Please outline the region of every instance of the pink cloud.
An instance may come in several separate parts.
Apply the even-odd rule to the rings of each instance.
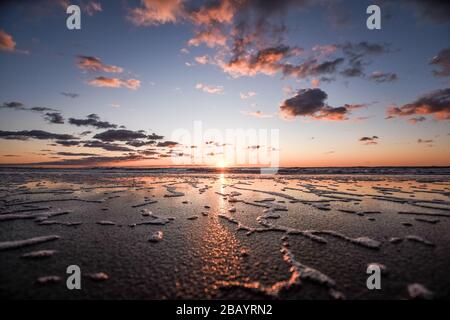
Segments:
[[[142,6],[137,8],[132,9],[130,14],[128,17],[131,22],[138,26],[146,26],[157,25],[167,23],[175,23],[179,18],[183,17],[184,13],[183,5],[181,0],[141,0]]]
[[[16,48],[16,43],[13,39],[13,37],[4,31],[5,30],[0,29],[0,50],[5,51],[13,52]]]
[[[221,86],[216,86],[199,83],[197,83],[195,87],[196,89],[201,90],[208,93],[215,94],[219,94],[223,93],[223,87]]]
[[[113,78],[101,76],[99,76],[94,79],[89,81],[88,84],[92,86],[100,87],[119,88],[127,88],[133,90],[137,90],[140,86],[140,80],[134,79],[125,79]]]
[[[79,56],[78,55],[76,64],[79,69],[87,71],[95,72],[100,71],[111,73],[121,73],[123,72],[123,68],[117,66],[104,64],[99,58],[90,56]]]

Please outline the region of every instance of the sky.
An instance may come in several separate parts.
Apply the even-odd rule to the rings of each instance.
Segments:
[[[247,166],[450,166],[450,4],[438,1],[372,1],[290,0],[268,1],[257,0],[189,1],[185,0],[99,1],[38,0],[34,1],[3,1],[0,7],[0,165],[95,166],[172,166],[176,165]],[[66,7],[75,3],[81,10],[81,30],[68,30]],[[381,29],[368,30],[366,8],[377,3],[381,12]]]

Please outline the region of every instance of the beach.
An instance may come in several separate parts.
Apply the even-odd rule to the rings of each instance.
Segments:
[[[450,294],[450,228],[450,176],[447,169],[434,169],[433,173],[417,170],[397,170],[394,175],[372,169],[369,174],[361,169],[339,174],[295,173],[264,175],[255,173],[162,170],[126,170],[28,169],[14,170],[0,169],[0,296],[5,299],[376,299],[449,298]],[[380,266],[382,271],[381,290],[368,290],[367,285],[367,267],[372,264]],[[80,290],[67,290],[68,265],[78,265],[82,273]]]

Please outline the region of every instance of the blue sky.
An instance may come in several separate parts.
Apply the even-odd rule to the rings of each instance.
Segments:
[[[301,64],[316,55],[315,46],[352,44],[352,48],[361,42],[386,46],[384,53],[362,56],[365,76],[345,77],[340,74],[350,59],[340,49],[319,61],[342,57],[344,61],[336,71],[328,74],[315,73],[297,76],[283,75],[282,67],[272,75],[263,74],[232,76],[215,59],[223,52],[230,53],[235,37],[229,33],[239,25],[239,12],[233,10],[233,20],[223,24],[227,45],[208,47],[205,42],[195,47],[187,44],[198,28],[211,28],[218,24],[213,18],[201,26],[192,19],[193,13],[201,12],[207,15],[227,1],[171,1],[184,12],[167,23],[158,20],[160,1],[75,1],[82,9],[82,30],[67,30],[64,1],[35,1],[47,9],[37,10],[37,4],[5,4],[1,14],[0,29],[14,40],[16,46],[0,51],[0,103],[19,102],[26,108],[38,106],[57,110],[66,120],[64,124],[49,123],[41,113],[4,107],[0,109],[0,127],[2,131],[43,130],[47,132],[77,135],[86,130],[93,131],[92,135],[106,130],[70,125],[68,118],[83,118],[94,113],[102,120],[125,127],[130,131],[143,130],[163,135],[168,139],[176,128],[192,128],[193,121],[202,120],[204,127],[224,130],[228,128],[248,128],[279,129],[281,141],[281,163],[285,165],[449,165],[450,153],[448,146],[450,138],[448,93],[438,111],[431,105],[425,113],[411,113],[409,117],[399,113],[387,120],[388,108],[393,105],[400,107],[413,103],[421,96],[449,87],[449,76],[435,76],[432,71],[448,67],[448,61],[430,65],[431,59],[449,47],[449,17],[434,16],[422,1],[412,3],[383,1],[379,4],[382,12],[382,30],[368,30],[365,25],[367,15],[364,10],[371,2],[357,1],[323,2],[323,5],[312,5],[305,1],[286,1],[286,9],[273,15],[258,8],[259,1],[252,1],[243,9],[264,20],[267,25],[284,26],[281,42],[271,43],[269,34],[263,45],[255,44],[247,48],[250,56],[270,47],[283,46],[303,48],[303,54],[286,57],[290,64]],[[30,137],[26,139],[0,139],[0,162],[5,163],[22,163],[54,161],[58,151],[109,154],[106,150],[87,148],[81,144],[73,147],[51,146],[54,142]],[[120,76],[115,74],[83,70],[77,63],[79,55],[98,58],[105,65],[122,67],[120,78],[140,80],[138,89],[97,87],[88,84],[96,76]],[[348,104],[367,104],[367,106],[345,111],[345,119],[331,120],[319,115],[324,109],[314,106],[318,113],[305,113],[304,105],[288,105],[284,101],[313,89],[325,92],[328,99],[316,102],[335,108]],[[142,8],[149,16],[148,25],[136,23],[130,16],[135,8]],[[378,82],[369,79],[374,71],[395,75],[395,80]],[[198,83],[213,87],[221,87],[222,93],[214,94],[197,89]],[[287,105],[292,119],[286,120],[279,116],[282,104]],[[171,164],[165,159],[156,159],[144,165]],[[210,63],[198,64],[194,58],[207,55]],[[423,116],[427,119],[411,125],[408,119]],[[239,94],[254,91],[255,96],[243,100]],[[368,145],[359,139],[374,136],[378,137]],[[98,5],[90,16],[87,11],[92,2]],[[77,98],[67,98],[62,92],[77,93]],[[268,118],[250,116],[257,111],[263,112]],[[37,153],[43,149],[53,150],[46,155]],[[444,119],[436,117],[439,110],[444,111]],[[221,63],[231,62],[229,54]],[[249,18],[248,29],[255,28]],[[236,1],[229,1],[231,11]],[[114,151],[113,156],[124,156]]]

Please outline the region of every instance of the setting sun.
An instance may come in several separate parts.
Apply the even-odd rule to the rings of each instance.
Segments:
[[[227,166],[227,164],[225,160],[223,159],[221,159],[217,161],[216,166],[218,168],[226,168]]]

